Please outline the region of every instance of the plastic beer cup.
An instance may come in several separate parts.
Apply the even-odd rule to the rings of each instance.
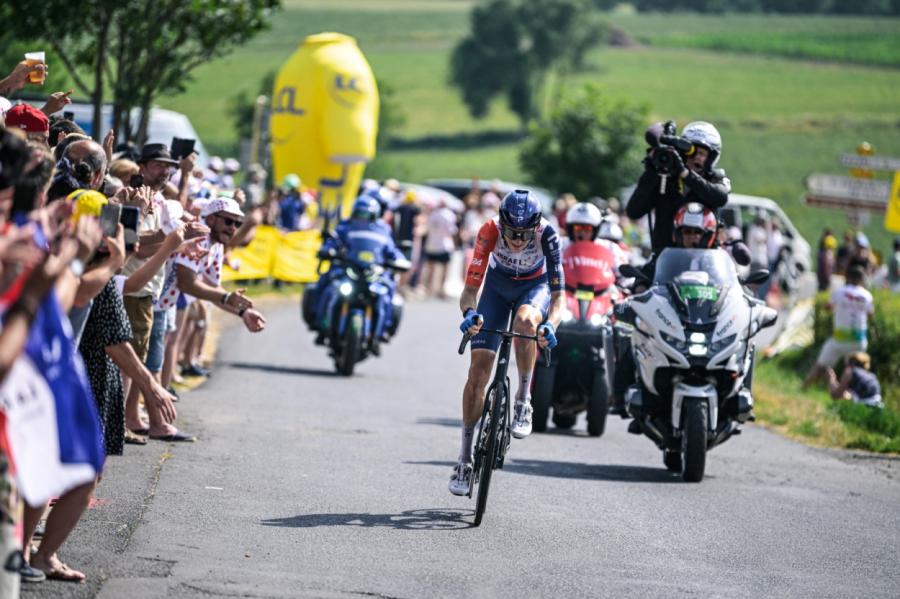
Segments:
[[[28,66],[32,66],[45,63],[45,52],[41,51],[42,52],[31,52],[25,54],[26,63]],[[29,72],[29,82],[37,84],[43,84],[45,75],[40,72]]]

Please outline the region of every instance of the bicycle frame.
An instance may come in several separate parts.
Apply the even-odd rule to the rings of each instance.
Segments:
[[[513,338],[520,338],[537,342],[539,337],[513,332],[514,311],[511,311],[506,330],[480,329],[484,332],[500,334],[501,344],[498,350],[494,377],[486,392],[480,424],[473,454],[473,483],[469,488],[468,497],[472,498],[472,489],[478,484],[478,499],[476,509],[475,526],[479,526],[485,511],[491,476],[494,469],[502,468],[510,442],[510,413],[509,406],[510,388],[509,379],[507,375]],[[462,355],[471,336],[465,333],[458,352]],[[546,365],[550,362],[549,350],[542,351]]]

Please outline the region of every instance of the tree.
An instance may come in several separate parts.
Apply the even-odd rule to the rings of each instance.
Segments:
[[[539,113],[538,101],[549,73],[555,72],[562,77],[574,70],[581,68],[587,51],[605,39],[606,27],[598,21],[590,0],[492,0],[486,4],[475,7],[471,14],[471,31],[453,50],[450,67],[450,83],[460,89],[463,100],[472,116],[482,118],[487,114],[490,102],[497,96],[503,96],[524,127]]]
[[[612,98],[595,86],[586,85],[574,97],[564,98],[545,122],[532,125],[530,132],[520,151],[520,166],[533,183],[546,187],[558,193],[569,192],[583,199],[593,196],[610,196],[623,186],[634,181],[640,167],[642,143],[642,132],[647,116],[647,106],[631,104],[624,100]]]
[[[145,140],[150,107],[158,94],[183,92],[193,68],[227,53],[265,28],[270,11],[280,6],[280,0],[159,0],[153,2],[134,0],[85,0],[77,3],[64,0],[45,0],[17,13],[16,35],[47,44],[61,60],[79,90],[90,97],[94,105],[93,128],[100,131],[102,105],[109,92],[113,101],[113,127],[123,132],[125,139]],[[141,117],[136,129],[132,130],[130,115],[132,108],[139,108]]]

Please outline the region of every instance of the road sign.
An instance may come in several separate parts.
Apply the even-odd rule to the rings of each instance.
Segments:
[[[806,196],[806,203],[809,205],[818,206],[826,208],[839,209],[847,211],[854,211],[880,213],[884,213],[888,205],[886,200],[876,201],[870,201],[810,194]]]
[[[890,231],[900,233],[900,171],[895,173],[885,221],[885,228]]]
[[[900,158],[872,155],[861,155],[854,153],[845,153],[841,155],[840,161],[843,166],[850,168],[872,169],[876,170],[895,171],[900,170]]]
[[[848,200],[857,200],[864,203],[877,203],[886,204],[891,192],[891,183],[886,181],[822,174],[812,174],[807,177],[806,184],[809,195],[814,196],[837,198]]]

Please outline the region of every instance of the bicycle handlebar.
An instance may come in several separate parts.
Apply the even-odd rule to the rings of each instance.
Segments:
[[[534,335],[526,335],[506,330],[488,329],[481,328],[479,332],[494,333],[505,337],[526,339],[538,342],[540,336]],[[464,333],[458,351],[460,355],[464,354],[466,346],[473,336],[468,333]],[[548,368],[551,364],[550,356],[552,351],[548,348],[541,348],[541,352],[544,359],[544,366]]]

